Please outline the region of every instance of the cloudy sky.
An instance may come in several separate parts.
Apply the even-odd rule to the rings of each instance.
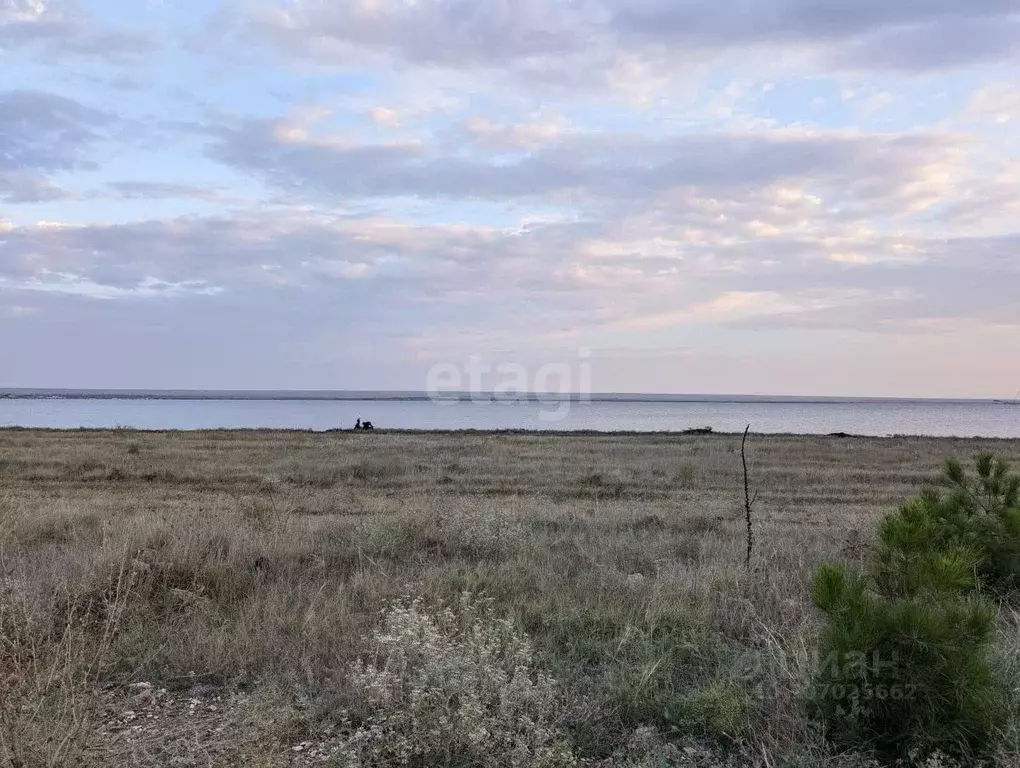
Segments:
[[[0,386],[185,388],[424,389],[430,367],[478,357],[487,362],[570,363],[588,348],[597,391],[1011,397],[1020,385],[1020,6],[1016,0],[228,0],[0,0]]]

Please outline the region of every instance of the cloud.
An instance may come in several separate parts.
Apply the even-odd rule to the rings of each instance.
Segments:
[[[849,69],[918,71],[954,68],[982,62],[1007,61],[1020,54],[1020,14],[1015,14],[1011,17],[975,19],[951,19],[905,27],[896,27],[883,30],[850,42],[832,55],[832,61],[840,67]]]
[[[0,50],[29,50],[39,55],[39,62],[46,64],[69,57],[79,57],[100,60],[117,61],[150,53],[157,47],[157,41],[139,31],[110,28],[84,12],[78,3],[40,0],[5,0],[0,6]]]
[[[563,328],[647,328],[769,318],[772,324],[834,323],[850,330],[867,325],[879,300],[889,327],[901,327],[908,317],[993,317],[1014,312],[1020,301],[1012,287],[1020,281],[1019,236],[947,239],[922,234],[854,236],[854,226],[829,218],[824,228],[809,226],[763,241],[696,212],[664,209],[632,221],[556,222],[521,230],[463,226],[413,225],[393,219],[352,216],[316,216],[284,212],[147,221],[128,225],[10,226],[0,242],[4,257],[0,273],[7,287],[92,295],[152,297],[207,292],[209,285],[252,300],[282,290],[349,301],[352,307],[386,308],[405,329],[443,325],[447,317],[473,316],[484,325],[539,335],[551,317]],[[762,220],[797,219],[804,211],[769,211],[775,193],[744,202]],[[829,253],[848,247],[834,235],[839,232],[865,258],[853,263],[832,260]],[[518,303],[525,298],[536,311],[521,315]],[[630,240],[638,229],[653,245]]]
[[[85,106],[76,101],[53,94],[32,90],[0,91],[0,172],[38,171],[49,172],[95,167],[86,157],[85,152],[100,137],[98,130],[112,122],[113,118],[106,113]]]
[[[1009,60],[1020,37],[1020,12],[1012,0],[904,0],[892,4],[875,0],[850,3],[818,2],[814,0],[745,0],[733,5],[701,0],[577,0],[570,2],[487,0],[339,0],[328,4],[311,0],[249,5],[246,26],[287,53],[347,66],[366,56],[450,69],[510,69],[532,80],[578,81],[601,77],[604,86],[613,79],[612,71],[629,58],[631,68],[651,64],[659,71],[666,66],[659,54],[667,45],[674,54],[710,55],[741,50],[803,50],[827,68],[915,70],[960,66],[987,60]]]
[[[492,150],[523,150],[535,148],[553,142],[564,131],[563,120],[552,120],[541,122],[530,122],[505,125],[497,124],[484,117],[476,116],[464,121],[460,135],[481,147]]]
[[[378,386],[399,375],[404,387],[422,381],[414,365],[471,352],[553,357],[570,345],[636,350],[661,362],[678,349],[670,385],[666,365],[618,366],[624,389],[685,389],[689,370],[710,366],[718,389],[752,369],[792,390],[825,359],[833,390],[844,389],[839,371],[878,388],[883,365],[938,352],[947,382],[956,375],[952,346],[973,330],[969,361],[1017,326],[1020,206],[1015,70],[1018,14],[1015,0],[914,0],[841,3],[812,0],[553,0],[232,0],[211,9],[185,4],[140,5],[113,17],[111,5],[93,0],[0,0],[0,39],[5,89],[0,95],[0,312],[0,343],[25,373],[134,377],[142,369],[168,387],[187,368],[198,386],[271,384],[301,386]],[[61,336],[69,326],[110,341],[92,362]],[[849,338],[855,358],[837,358]],[[854,372],[862,360],[880,368]]]
[[[100,137],[99,130],[112,122],[112,118],[103,112],[86,107],[76,101],[40,91],[22,90],[0,92],[0,200],[13,204],[47,202],[71,198],[71,194],[46,178],[45,173],[93,168],[94,164],[88,157],[87,151]]]
[[[360,50],[374,50],[384,53],[391,52],[408,62],[456,67],[482,65],[565,53],[585,45],[578,32],[588,27],[586,3],[550,3],[543,0],[429,0],[407,3],[384,0],[339,0],[327,3],[300,1],[287,3],[251,4],[247,23],[285,50],[298,55],[310,54],[347,64]]]
[[[876,135],[830,132],[777,131],[750,133],[690,133],[664,137],[623,133],[544,133],[547,140],[512,158],[446,152],[417,142],[362,144],[332,141],[279,121],[252,120],[218,130],[210,151],[215,158],[285,189],[313,189],[341,196],[380,196],[411,195],[427,198],[455,198],[480,200],[533,199],[554,195],[580,201],[645,199],[657,193],[690,186],[721,190],[763,186],[793,179],[816,185],[838,195],[874,200],[908,196],[921,207],[933,189],[930,170],[953,162],[958,140],[951,136],[934,134]],[[511,142],[505,129],[487,123],[473,125],[474,134],[497,136],[500,146],[522,143],[519,137]]]
[[[27,172],[4,171],[0,170],[0,201],[12,204],[36,203],[70,199],[72,195],[67,191],[51,183],[44,177],[38,174]]]
[[[990,122],[995,125],[1020,122],[1020,84],[1000,82],[982,86],[973,93],[964,111],[964,117],[982,119]]]
[[[75,316],[119,340],[118,322],[163,339],[161,350],[189,344],[226,386],[244,385],[224,375],[223,360],[252,375],[263,353],[310,376],[341,375],[331,386],[353,386],[342,371],[362,370],[357,358],[384,361],[365,370],[364,386],[377,386],[387,367],[462,357],[472,351],[499,360],[508,355],[553,355],[565,346],[623,346],[661,356],[661,348],[686,339],[696,359],[726,335],[819,333],[896,338],[941,335],[963,323],[1000,327],[1020,319],[1018,236],[945,238],[913,229],[894,234],[840,216],[792,188],[779,186],[719,199],[687,191],[682,203],[597,220],[535,221],[525,227],[415,224],[392,217],[317,214],[292,210],[235,211],[227,215],[158,219],[122,224],[6,225],[0,240],[0,306],[26,306],[29,295],[38,309],[25,323]],[[783,233],[763,239],[739,224],[746,218],[777,227]],[[852,247],[866,257],[857,263],[836,263],[828,254]],[[221,351],[249,337],[258,340],[259,354]],[[130,316],[93,307],[112,304],[135,306]],[[718,354],[732,357],[736,348],[721,342]],[[418,382],[408,367],[400,381]],[[182,308],[165,315],[159,306]]]
[[[391,109],[377,106],[369,110],[369,117],[373,123],[390,128],[399,128],[401,124],[401,117],[398,111]]]
[[[844,66],[867,69],[924,69],[962,64],[978,59],[1008,58],[1016,43],[1020,14],[1012,0],[979,0],[963,3],[947,0],[904,0],[894,3],[871,0],[851,3],[830,3],[813,0],[744,0],[736,5],[714,3],[707,0],[640,0],[624,3],[615,3],[614,28],[644,41],[711,49],[728,49],[747,46],[781,47],[799,44],[814,48],[824,46],[828,61]]]
[[[189,295],[213,296],[222,292],[222,288],[207,285],[204,281],[192,281],[173,283],[149,277],[132,286],[118,286],[99,283],[80,275],[69,273],[54,273],[44,269],[40,274],[19,283],[0,276],[0,289],[21,291],[63,294],[101,300],[128,299],[172,298]]]

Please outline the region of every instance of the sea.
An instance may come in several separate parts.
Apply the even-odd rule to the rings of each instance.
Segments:
[[[742,432],[749,424],[753,433],[840,434],[868,436],[916,435],[970,437],[1020,438],[1020,401],[857,398],[762,397],[758,396],[605,394],[584,396],[526,394],[501,396],[448,392],[438,399],[414,392],[298,392],[71,390],[0,389],[0,427],[71,429],[82,428],[127,428],[143,430],[288,429],[321,431],[352,428],[358,419],[371,422],[378,429],[420,430],[667,431],[709,428],[717,432]]]

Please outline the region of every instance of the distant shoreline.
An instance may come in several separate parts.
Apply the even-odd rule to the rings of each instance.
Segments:
[[[31,427],[0,425],[0,436],[7,434],[45,434],[196,435],[203,434],[223,436],[246,435],[263,437],[303,435],[324,437],[346,435],[366,440],[383,439],[399,436],[432,438],[455,437],[531,437],[543,439],[572,438],[616,439],[621,438],[636,438],[656,440],[693,439],[740,439],[743,431],[688,429],[666,430],[601,430],[587,429],[571,430],[448,428],[381,428],[365,433],[349,428],[313,429],[261,427],[171,428],[97,427]],[[1014,444],[1020,443],[1020,436],[942,435],[904,433],[876,434],[856,434],[843,432],[817,433],[789,431],[777,432],[757,432],[752,429],[748,436],[760,440],[789,439],[857,442],[901,440],[918,441],[978,442],[986,443],[999,442]]]
[[[836,397],[813,396],[666,394],[618,393],[593,393],[589,395],[574,393],[491,393],[450,392],[434,398],[423,392],[397,391],[289,391],[169,390],[81,390],[0,388],[0,400],[153,400],[198,401],[417,402],[427,402],[434,399],[441,402],[547,403],[551,402],[648,403],[841,404],[866,403],[967,405],[973,404],[1017,405],[1017,401],[1001,399],[977,398]]]

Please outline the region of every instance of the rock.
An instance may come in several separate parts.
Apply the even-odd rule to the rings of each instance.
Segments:
[[[189,697],[197,703],[197,700],[213,696],[219,692],[219,688],[217,686],[205,683],[196,683],[191,688],[189,692]]]

